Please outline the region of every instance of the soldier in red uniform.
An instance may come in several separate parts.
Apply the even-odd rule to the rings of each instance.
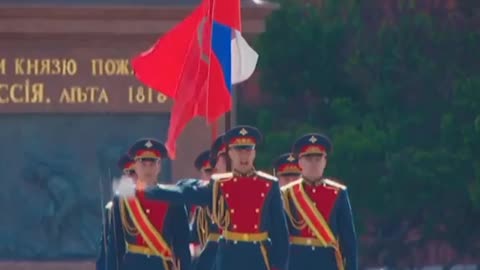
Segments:
[[[196,261],[195,265],[195,269],[202,270],[208,270],[213,268],[218,247],[218,241],[221,234],[221,230],[215,223],[212,216],[211,210],[207,205],[202,207],[198,207],[195,216],[192,228],[195,242],[198,248],[202,248],[199,251],[199,257]],[[214,142],[211,148],[210,154],[210,164],[213,166],[216,173],[225,173],[227,161],[226,156],[226,146],[223,142],[223,135],[220,135]],[[208,185],[208,181],[203,183],[204,185]]]
[[[302,170],[301,178],[283,187],[282,191],[284,196],[285,208],[289,220],[290,240],[291,246],[290,251],[289,270],[316,270],[320,269],[333,270],[357,270],[357,241],[347,189],[344,185],[323,177],[323,172],[327,163],[327,156],[332,148],[332,144],[326,136],[319,134],[307,134],[296,141],[293,147],[293,152],[298,158],[299,165]]]
[[[186,209],[183,204],[172,204],[149,199],[145,197],[144,189],[156,185],[161,168],[161,158],[168,156],[163,144],[153,139],[143,139],[138,141],[130,148],[129,155],[135,162],[134,167],[137,177],[135,184],[134,195],[127,198],[115,196],[110,211],[110,220],[106,238],[108,251],[106,269],[111,270],[136,270],[140,269],[145,270],[190,270],[191,258],[188,247],[189,241],[189,229]]]
[[[237,126],[227,132],[224,136],[224,142],[227,146],[227,153],[231,161],[233,172],[212,175],[212,181],[207,185],[202,185],[195,181],[180,187],[166,188],[156,187],[151,189],[147,192],[149,197],[164,200],[186,202],[209,207],[212,211],[212,217],[222,231],[216,257],[215,270],[285,270],[287,266],[289,245],[287,225],[283,209],[279,184],[277,178],[262,172],[256,171],[253,164],[256,156],[256,146],[261,140],[261,135],[257,128],[249,126]]]
[[[274,170],[274,174],[279,180],[280,186],[283,186],[299,178],[301,174],[301,170],[298,164],[297,160],[292,153],[286,153],[281,155],[275,160],[273,164]]]

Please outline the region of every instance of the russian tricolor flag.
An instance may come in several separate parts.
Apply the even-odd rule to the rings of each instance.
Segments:
[[[223,23],[220,21],[216,21],[214,17],[213,25],[212,42],[212,48],[221,65],[224,75],[227,88],[231,91],[233,85],[244,81],[252,75],[255,69],[258,58],[258,54],[251,48],[241,34],[241,26],[239,25]],[[215,0],[219,2],[229,2],[227,1]]]
[[[253,74],[259,55],[250,47],[241,34],[240,0],[204,0],[187,18],[159,39],[151,49],[134,58],[132,62],[135,73],[139,80],[150,87],[166,95],[174,100],[171,116],[168,139],[166,144],[171,157],[175,158],[175,142],[189,121],[197,116],[205,117],[210,124],[232,109],[232,85],[246,80]]]

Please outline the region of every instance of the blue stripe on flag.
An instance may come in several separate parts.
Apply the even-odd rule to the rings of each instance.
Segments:
[[[231,49],[232,29],[224,25],[214,22],[213,21],[212,40],[212,49],[220,63],[222,67],[225,83],[230,93],[232,89],[231,68],[231,64],[232,58],[231,53]]]

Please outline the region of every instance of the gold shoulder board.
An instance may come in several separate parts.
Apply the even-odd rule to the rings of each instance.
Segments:
[[[300,179],[291,182],[281,187],[282,192],[283,191],[287,190],[296,185],[301,183],[302,182],[302,178],[298,178]]]
[[[231,178],[233,177],[233,173],[231,172],[227,172],[229,173],[222,173],[214,174],[210,177],[215,181],[216,181],[224,179]]]
[[[323,182],[328,185],[342,190],[346,190],[347,187],[346,186],[332,180],[328,179],[324,179]]]
[[[274,181],[278,181],[278,178],[274,176],[261,171],[256,171],[256,174],[261,177],[268,180]]]

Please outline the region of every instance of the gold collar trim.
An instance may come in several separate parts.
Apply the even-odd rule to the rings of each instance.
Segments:
[[[252,168],[251,170],[245,173],[242,173],[236,170],[233,170],[233,172],[234,176],[243,177],[247,177],[256,175],[256,171],[255,168]]]
[[[314,179],[314,180],[306,178],[307,177],[302,176],[302,180],[304,181],[301,181],[307,185],[312,186],[318,186],[323,184],[323,182],[324,178],[322,178]]]

